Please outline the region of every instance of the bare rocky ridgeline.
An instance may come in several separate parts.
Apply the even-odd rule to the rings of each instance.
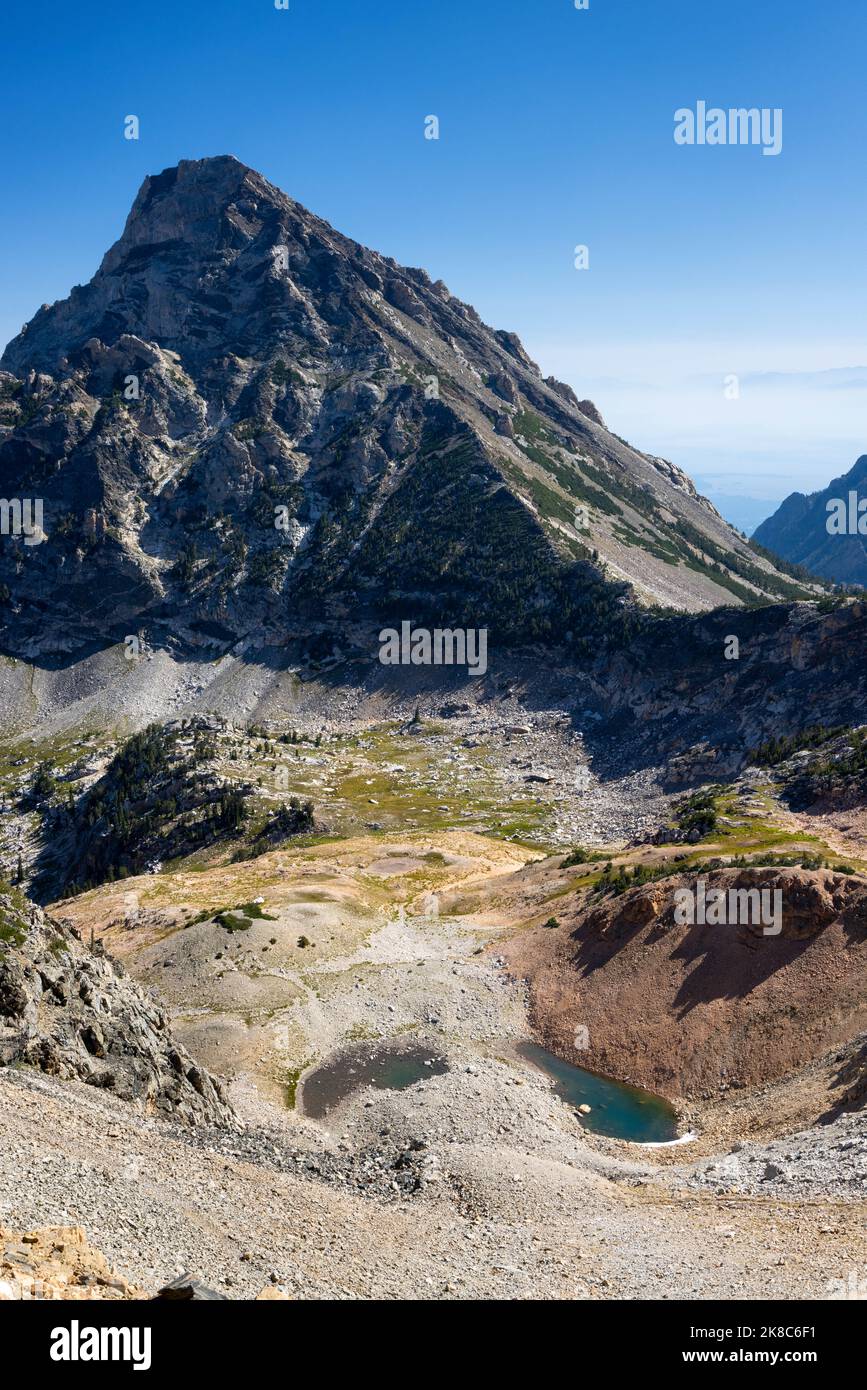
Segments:
[[[586,652],[588,639],[627,635],[645,603],[692,610],[821,592],[754,550],[672,464],[634,450],[606,429],[593,405],[538,370],[512,332],[494,331],[426,271],[404,267],[344,237],[236,159],[224,157],[182,163],[144,181],[122,233],[90,283],[37,313],[0,361],[0,490],[5,498],[42,499],[44,538],[4,537],[0,557],[7,652],[56,660],[141,631],[184,651],[218,653],[253,635],[259,646],[285,645],[293,631],[328,654],[350,616],[366,611],[489,629],[502,642],[553,641]]]
[[[164,1008],[129,978],[123,966],[99,949],[91,952],[69,928],[45,915],[15,891],[0,893],[0,1062],[4,1067],[23,1063],[60,1078],[75,1078],[181,1122],[234,1124],[234,1115],[219,1085],[174,1040]]]

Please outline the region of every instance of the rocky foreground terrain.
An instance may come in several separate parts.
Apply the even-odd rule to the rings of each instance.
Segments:
[[[24,1076],[0,1076],[0,1183],[5,1193],[16,1182],[15,1221],[19,1230],[86,1214],[85,1223],[111,1264],[150,1293],[185,1268],[231,1298],[255,1298],[268,1283],[299,1299],[440,1298],[832,1298],[854,1270],[863,1271],[863,1150],[845,1126],[820,1138],[800,1134],[786,1144],[787,1164],[770,1148],[781,1174],[765,1178],[769,1163],[758,1149],[736,1154],[741,1171],[724,1162],[670,1170],[596,1153],[551,1095],[530,1076],[519,1086],[491,1085],[494,1073],[486,1066],[471,1081],[437,1078],[412,1092],[379,1095],[375,1112],[358,1101],[345,1120],[344,1139],[259,1127],[254,1141],[225,1143],[163,1128],[100,1093]],[[391,1185],[394,1162],[412,1144],[429,1172],[412,1192]],[[458,1088],[469,1084],[476,1134],[465,1140],[450,1117],[461,1109]],[[346,1155],[375,1126],[392,1131],[375,1142],[364,1167]],[[807,1184],[789,1187],[784,1176],[793,1161],[804,1163]]]
[[[0,1228],[0,1301],[11,1301],[17,1298],[84,1300],[92,1299],[119,1300],[135,1297],[137,1291],[111,1269],[103,1256],[91,1248],[81,1228],[58,1227],[32,1232],[14,1232]]]
[[[742,933],[706,937],[695,967],[705,972],[707,1000],[684,1025],[703,1034],[683,1060],[699,1064],[685,1099],[679,1068],[653,1071],[654,1083],[677,1102],[686,1143],[657,1149],[603,1137],[517,1049],[523,1040],[539,1035],[579,1065],[587,1056],[545,1030],[536,979],[575,925],[608,939],[599,911],[616,922],[708,860],[759,853],[772,840],[792,858],[816,856],[810,818],[784,833],[777,825],[777,783],[755,773],[749,783],[721,796],[715,824],[697,837],[684,829],[695,816],[675,798],[663,840],[609,852],[613,870],[669,865],[675,875],[592,903],[608,861],[602,851],[588,862],[477,832],[433,829],[391,837],[383,831],[282,847],[233,865],[218,846],[213,863],[110,882],[51,908],[53,917],[125,963],[126,970],[167,999],[174,1031],[203,1068],[221,1073],[237,1122],[184,1124],[183,1115],[29,1066],[0,1069],[0,1223],[19,1232],[80,1225],[120,1278],[150,1294],[187,1270],[227,1297],[257,1298],[265,1287],[288,1298],[575,1298],[834,1297],[863,1263],[867,1149],[863,1118],[863,1021],[857,1015],[858,955],[834,945],[835,922],[809,909],[814,897],[856,906],[865,893],[862,874],[810,869],[764,869],[810,887],[797,937],[827,955],[812,967],[797,957],[768,980],[806,969],[777,1011],[747,1008],[753,989],[727,962],[731,950],[754,962]],[[618,1007],[624,1026],[603,1032],[609,1073],[636,1080],[636,1036],[658,1057],[686,1036],[660,989],[644,990],[640,1007],[659,1010],[643,1032],[627,998],[612,1005],[603,969],[581,973],[582,1015],[601,1009],[589,1035]],[[436,1064],[405,1090],[358,1084],[317,1121],[306,1114],[305,1088],[318,1063],[377,1047],[421,1048]],[[853,1009],[847,1025],[834,1006],[832,970],[851,971]],[[631,933],[606,945],[614,966],[630,970]],[[693,979],[678,931],[661,957]],[[219,920],[258,900],[261,913],[233,931]],[[752,1030],[741,1052],[730,1043],[732,1009]],[[575,970],[567,964],[557,977],[567,990]]]

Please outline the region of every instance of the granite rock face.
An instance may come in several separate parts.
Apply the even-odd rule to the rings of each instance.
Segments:
[[[144,1106],[148,1111],[188,1124],[234,1125],[234,1114],[219,1085],[173,1038],[164,1008],[130,979],[121,964],[98,950],[91,951],[71,930],[30,904],[17,890],[0,891],[0,1065],[25,1064],[62,1079],[77,1079]]]
[[[0,646],[20,658],[61,661],[140,633],[183,650],[227,651],[242,638],[279,646],[295,633],[338,633],[349,615],[372,614],[489,628],[503,644],[622,629],[629,609],[650,604],[690,610],[797,595],[800,585],[751,549],[673,465],[640,453],[609,432],[595,406],[537,368],[514,333],[490,329],[441,282],[348,240],[232,156],[181,162],[144,182],[124,229],[90,283],[37,313],[0,360],[0,494],[9,508],[0,537]]]
[[[666,765],[671,785],[693,785],[702,781],[727,779],[737,774],[765,740],[809,727],[847,727],[862,725],[867,697],[867,676],[863,656],[867,632],[867,604],[852,598],[814,603],[774,604],[751,610],[721,610],[710,614],[664,619],[636,636],[625,650],[600,656],[592,670],[609,711],[609,718],[600,733],[627,741],[635,764]]]

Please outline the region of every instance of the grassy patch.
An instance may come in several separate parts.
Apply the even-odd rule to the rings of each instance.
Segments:
[[[252,924],[251,920],[245,917],[229,912],[223,912],[217,914],[215,918],[216,923],[225,930],[231,933],[247,931],[251,928]]]
[[[289,1070],[286,1074],[284,1083],[286,1088],[286,1104],[288,1109],[295,1109],[297,1102],[297,1091],[300,1079],[308,1064],[305,1062],[302,1066],[295,1068]]]
[[[250,919],[271,920],[278,920],[275,916],[264,911],[261,905],[255,902],[251,902],[237,906],[235,911]]]
[[[26,932],[17,920],[8,914],[0,912],[0,944],[14,948],[22,946],[26,937]]]

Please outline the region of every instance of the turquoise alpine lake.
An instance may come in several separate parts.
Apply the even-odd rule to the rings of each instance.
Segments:
[[[568,1063],[534,1043],[521,1043],[517,1049],[519,1055],[553,1080],[555,1093],[565,1102],[576,1108],[584,1103],[590,1106],[590,1113],[580,1117],[586,1128],[601,1135],[639,1143],[665,1143],[677,1139],[677,1115],[668,1102],[652,1093],[600,1076]]]

